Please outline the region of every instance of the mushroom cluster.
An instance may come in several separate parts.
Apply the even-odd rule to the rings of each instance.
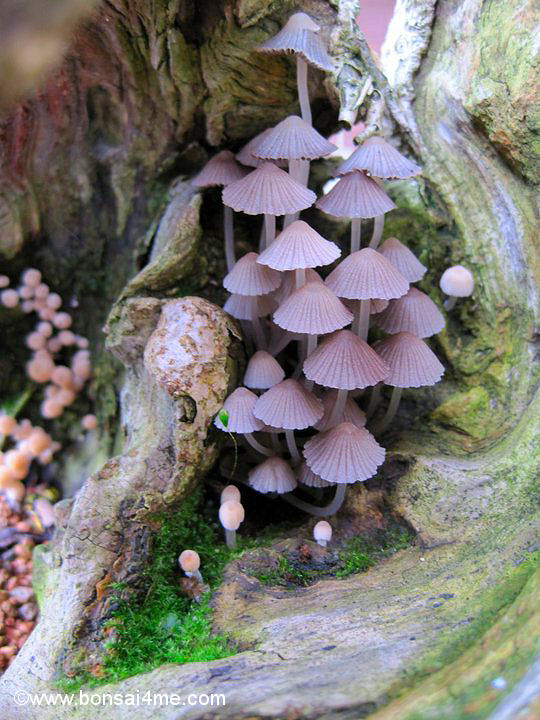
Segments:
[[[295,13],[280,32],[257,49],[262,52],[291,53],[297,57],[300,116],[293,115],[255,137],[235,157],[227,150],[209,161],[195,181],[201,187],[205,178],[224,185],[221,197],[226,208],[264,218],[258,252],[249,252],[233,264],[232,234],[225,233],[228,272],[222,284],[231,294],[224,308],[241,323],[254,352],[248,363],[243,386],[236,389],[223,403],[228,419],[226,428],[218,417],[214,422],[221,430],[242,435],[256,455],[265,457],[249,473],[248,484],[258,492],[283,496],[288,502],[319,517],[336,513],[345,498],[346,485],[370,479],[384,461],[385,451],[365,425],[368,419],[355,400],[367,388],[373,388],[368,414],[373,415],[383,383],[394,388],[386,414],[373,431],[382,432],[393,420],[403,388],[431,385],[439,380],[445,370],[424,340],[444,328],[444,316],[428,296],[410,284],[419,281],[427,270],[397,238],[388,238],[381,246],[385,214],[396,207],[382,187],[382,181],[417,176],[422,170],[380,136],[369,137],[337,170],[338,181],[319,200],[308,186],[311,161],[329,156],[336,148],[313,128],[306,81],[307,65],[329,72],[333,68],[319,35],[319,26],[304,13]],[[350,254],[340,261],[341,249],[298,217],[302,211],[314,205],[326,214],[351,220]],[[321,508],[292,494],[299,483],[306,488],[335,487],[334,499]],[[373,233],[368,247],[361,248],[361,221],[373,217]],[[371,346],[368,342],[370,320],[390,336]],[[294,342],[298,351],[287,376],[292,353],[283,351]],[[324,279],[316,269],[333,267]],[[211,176],[210,171],[219,166],[228,170]],[[281,232],[277,232],[277,217],[284,216]],[[255,167],[247,175],[241,164]]]

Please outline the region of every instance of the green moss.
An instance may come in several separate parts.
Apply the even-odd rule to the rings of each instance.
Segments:
[[[443,423],[451,425],[459,430],[468,434],[474,438],[481,439],[488,435],[493,421],[493,414],[490,403],[490,396],[485,388],[477,386],[466,391],[453,394],[450,398],[440,405],[432,415],[433,419]]]
[[[379,540],[368,539],[362,536],[354,537],[347,542],[339,554],[339,566],[335,573],[338,578],[346,577],[352,574],[365,571],[380,561],[411,545],[414,540],[414,533],[409,529],[399,526],[390,528]]]

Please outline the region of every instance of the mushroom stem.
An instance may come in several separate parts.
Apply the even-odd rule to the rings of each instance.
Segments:
[[[308,334],[307,338],[306,359],[316,350],[317,346],[318,339],[318,335],[314,335]],[[313,387],[314,382],[307,379],[305,385],[308,390],[311,391]]]
[[[370,419],[373,415],[380,402],[382,386],[382,383],[379,383],[372,388],[370,400],[368,406],[366,413],[366,418]]]
[[[447,300],[444,302],[443,307],[448,311],[452,310],[455,305],[457,300],[457,296],[449,296]]]
[[[235,257],[234,242],[233,215],[233,209],[225,204],[224,209],[224,230],[226,263],[228,272],[230,272],[234,266],[236,261]]]
[[[309,179],[310,161],[301,159],[291,159],[289,162],[289,174],[292,179],[306,187]],[[294,213],[285,215],[283,225],[283,229],[287,228],[290,224],[298,219],[300,215],[299,211]]]
[[[254,437],[252,433],[243,433],[246,440],[255,450],[261,454],[266,456],[270,456],[274,455],[274,451],[271,449],[264,446],[257,441]]]
[[[283,331],[279,337],[269,349],[269,353],[274,357],[280,353],[291,341],[295,339],[295,335],[287,331]]]
[[[269,433],[272,445],[274,451],[276,455],[281,455],[282,451],[282,449],[280,441],[278,435],[275,433]]]
[[[351,253],[355,252],[360,250],[361,240],[361,218],[353,218],[351,224]]]
[[[229,549],[235,549],[236,547],[236,531],[234,530],[229,530],[225,529],[225,536],[226,544]]]
[[[385,218],[384,220],[384,214],[374,217],[374,224],[372,236],[369,247],[373,249],[377,249],[383,234]]]
[[[189,572],[185,572],[186,577],[192,577],[202,584],[204,583],[204,581],[201,574],[199,570],[195,570],[197,571]]]
[[[295,275],[296,289],[298,289],[303,286],[306,282],[306,275],[305,268],[300,268],[295,270]]]
[[[341,507],[345,499],[347,486],[346,483],[341,483],[336,485],[336,491],[333,499],[327,506],[321,507],[314,506],[296,497],[290,493],[283,494],[282,497],[290,504],[314,516],[321,517],[326,517],[335,514]]]
[[[343,416],[344,411],[348,395],[348,390],[344,389],[338,389],[335,403],[329,420],[328,427],[333,427],[338,424]]]
[[[360,339],[367,341],[368,332],[369,330],[370,308],[371,301],[369,299],[365,299],[357,302],[354,314],[354,319],[352,329],[355,334],[357,334]]]
[[[301,460],[296,443],[294,432],[294,430],[286,429],[285,434],[286,439],[288,448],[292,459],[292,463],[295,465],[299,464]]]
[[[265,227],[265,248],[269,247],[275,239],[276,229],[276,215],[266,214],[264,215]]]
[[[244,338],[248,355],[253,354],[253,328],[250,322],[245,320],[240,320],[240,324],[244,334]]]
[[[266,345],[266,341],[263,329],[258,316],[259,312],[259,304],[258,296],[252,296],[252,317],[251,321],[254,333],[256,343],[258,350],[264,349]]]
[[[312,119],[307,80],[308,66],[304,58],[297,54],[297,81],[299,102],[301,111],[301,116],[304,121],[310,125],[312,125]]]
[[[401,398],[402,392],[402,388],[398,387],[394,387],[392,393],[389,405],[385,414],[381,421],[374,429],[374,433],[380,434],[387,429],[395,417]]]

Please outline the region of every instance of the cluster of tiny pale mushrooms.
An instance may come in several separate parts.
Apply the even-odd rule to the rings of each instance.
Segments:
[[[91,365],[87,339],[71,331],[72,321],[71,314],[61,310],[62,298],[44,283],[40,271],[34,268],[28,268],[22,273],[20,285],[11,289],[9,277],[0,274],[0,303],[6,308],[17,310],[18,306],[25,313],[37,313],[37,321],[34,330],[26,336],[25,342],[32,355],[26,366],[26,374],[32,382],[44,385],[44,395],[40,407],[40,414],[44,421],[60,417],[66,407],[72,404],[91,376]],[[39,465],[47,465],[52,462],[54,454],[62,447],[39,425],[33,425],[29,419],[17,420],[14,415],[0,412],[0,490],[10,502],[20,504],[25,496],[26,488],[23,482],[28,476],[34,459]],[[95,430],[97,423],[96,416],[89,414],[81,419],[82,428],[87,431]],[[61,358],[67,359],[74,349],[68,366],[61,363]],[[2,453],[6,441],[12,446]]]
[[[211,158],[193,182],[198,187],[223,186],[225,254],[228,272],[222,284],[231,293],[223,308],[241,323],[248,343],[256,348],[247,365],[243,385],[227,398],[214,424],[225,432],[241,434],[258,455],[267,457],[249,472],[248,485],[262,493],[278,494],[297,507],[316,516],[331,516],[342,506],[347,485],[372,478],[385,459],[385,451],[374,437],[387,429],[396,414],[403,388],[431,386],[441,379],[445,369],[424,340],[444,329],[445,319],[432,299],[410,284],[420,281],[428,269],[394,236],[382,241],[385,214],[396,207],[382,187],[382,180],[403,179],[419,175],[422,169],[378,135],[367,138],[337,169],[337,183],[319,199],[308,187],[310,161],[328,156],[337,148],[312,127],[307,81],[307,65],[331,72],[333,64],[321,41],[317,24],[305,13],[295,13],[276,35],[256,49],[263,53],[292,53],[296,58],[299,101],[302,117],[292,115],[252,139],[236,156],[226,149]],[[330,216],[351,219],[350,254],[338,263],[342,250],[298,217],[301,211],[313,205]],[[258,252],[250,252],[235,261],[233,211],[265,216]],[[474,284],[471,272],[457,265],[447,270],[440,282],[450,309],[458,296],[471,295]],[[335,496],[325,507],[318,507],[291,494],[299,483],[307,489],[335,486]],[[369,432],[365,426],[377,408],[383,383],[393,388],[386,414]],[[293,341],[298,346],[298,364],[289,379],[276,357]],[[389,335],[371,347],[368,342],[370,321]],[[373,235],[362,249],[361,221],[373,217]],[[364,413],[354,399],[369,386],[373,391]],[[325,279],[314,269],[334,264]],[[276,237],[276,216],[284,216],[282,229]],[[307,428],[314,428],[318,433],[306,439]]]

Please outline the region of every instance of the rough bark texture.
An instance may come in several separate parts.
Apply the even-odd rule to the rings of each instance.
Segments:
[[[223,662],[165,667],[115,685],[114,691],[226,693],[227,703],[219,717],[377,717],[388,719],[486,717],[508,692],[507,707],[527,706],[522,681],[535,653],[537,576],[514,575],[533,547],[537,520],[534,496],[539,476],[537,367],[538,257],[534,195],[538,169],[539,93],[532,36],[538,21],[533,2],[400,1],[385,53],[390,90],[353,25],[355,2],[312,0],[301,5],[320,20],[337,64],[334,77],[313,76],[315,120],[325,130],[353,111],[368,73],[388,103],[389,117],[425,166],[425,181],[394,184],[399,210],[389,216],[387,232],[407,242],[431,269],[422,287],[437,298],[437,279],[446,264],[462,261],[474,270],[477,284],[473,300],[458,304],[438,344],[449,372],[437,391],[407,395],[395,433],[385,442],[391,453],[383,477],[390,505],[418,531],[419,543],[366,574],[339,581],[325,581],[291,595],[264,587],[244,572],[242,559],[229,568],[216,600],[216,630],[225,628],[247,649]],[[73,283],[89,333],[99,347],[99,328],[109,310],[108,345],[127,370],[102,359],[94,387],[104,425],[103,454],[112,450],[118,411],[112,380],[121,391],[122,429],[115,443],[123,450],[85,483],[74,503],[65,502],[65,522],[50,551],[42,552],[42,621],[0,683],[3,706],[10,718],[94,718],[96,709],[16,708],[12,693],[47,689],[62,670],[90,663],[100,652],[99,622],[107,616],[108,582],[136,578],[148,555],[153,519],[167,504],[173,507],[214,458],[214,444],[205,440],[207,427],[234,378],[235,328],[214,305],[197,298],[170,299],[204,287],[213,298],[223,266],[210,204],[193,195],[181,178],[203,162],[208,144],[233,147],[296,108],[293,67],[288,60],[255,55],[251,48],[275,29],[295,4],[285,0],[157,3],[112,1],[102,6],[78,33],[73,49],[41,95],[18,106],[3,122],[1,251],[15,273],[33,252],[53,284],[65,290]],[[202,707],[140,707],[137,718],[199,718],[217,715]],[[124,717],[131,709],[105,706],[98,711],[102,719]],[[159,348],[170,354],[181,375],[164,372]],[[21,332],[21,317],[4,313],[8,333]],[[503,673],[507,690],[495,691],[490,682]],[[245,243],[253,226],[240,224],[240,241]],[[496,718],[509,717],[501,703]],[[21,361],[14,351],[11,368]]]

